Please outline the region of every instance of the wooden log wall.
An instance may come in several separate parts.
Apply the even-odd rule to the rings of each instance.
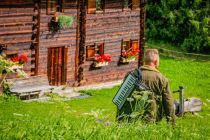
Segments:
[[[19,55],[23,53],[27,54],[29,61],[24,67],[24,69],[28,74],[33,75],[35,66],[34,61],[33,51],[31,50],[31,46],[32,40],[31,42],[32,32],[33,32],[32,28],[34,24],[33,17],[35,13],[34,12],[34,4],[33,0],[1,0],[0,3],[0,44],[4,44],[11,48],[15,48],[18,50],[16,50]]]
[[[77,0],[64,0],[64,12],[59,14],[62,14],[60,15],[74,16],[74,22],[71,28],[67,29],[64,29],[58,32],[54,33],[50,32],[49,29],[49,24],[53,15],[51,14],[47,14],[47,4],[46,0],[42,0],[41,2],[40,21],[40,25],[39,46],[39,54],[38,71],[38,75],[46,75],[47,73],[47,54],[48,48],[57,47],[68,47],[67,60],[67,81],[70,86],[75,82],[75,59],[76,47],[76,43],[77,37],[76,39],[77,27]]]
[[[103,67],[100,69],[92,69],[91,67],[92,61],[86,61],[84,64],[84,79],[87,85],[88,84],[100,82],[104,82],[122,79],[126,73],[138,67],[138,59],[134,62],[124,65],[119,65],[119,60],[121,53],[121,40],[140,40],[140,10],[138,9],[134,10],[122,11],[122,0],[106,0],[105,5],[105,9],[104,13],[88,14],[86,16],[86,45],[92,45],[95,43],[104,43],[105,45],[104,54],[109,54],[112,59],[108,66]]]

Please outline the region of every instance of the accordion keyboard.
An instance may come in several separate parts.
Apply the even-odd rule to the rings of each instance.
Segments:
[[[115,96],[113,100],[113,103],[119,108],[117,109],[121,109],[123,105],[127,99],[130,94],[132,93],[136,86],[135,87],[136,83],[135,85],[137,79],[131,74],[129,74],[123,83]]]

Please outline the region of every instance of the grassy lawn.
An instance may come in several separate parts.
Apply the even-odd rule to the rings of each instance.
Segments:
[[[94,90],[82,91],[85,93],[92,95],[90,98],[73,100],[64,102],[60,102],[56,100],[43,103],[36,102],[28,103],[22,102],[14,98],[4,96],[0,98],[0,139],[74,139],[72,140],[79,139],[118,139],[122,140],[133,139],[152,139],[156,140],[163,139],[210,139],[210,62],[202,62],[186,60],[177,60],[163,57],[161,60],[160,70],[170,81],[171,90],[177,90],[179,85],[183,85],[185,88],[185,97],[198,97],[202,99],[203,104],[202,111],[195,114],[188,113],[182,118],[177,118],[177,125],[175,129],[171,128],[164,120],[156,125],[147,125],[140,122],[129,124],[119,124],[115,123],[115,117],[116,109],[112,101],[113,97],[118,90],[119,86],[109,89]],[[175,93],[174,97],[177,99],[178,97]]]

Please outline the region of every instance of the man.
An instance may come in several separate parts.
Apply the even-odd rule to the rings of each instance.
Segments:
[[[144,82],[154,94],[154,97],[155,103],[149,107],[147,112],[144,114],[147,115],[148,119],[153,120],[156,122],[160,121],[162,118],[163,117],[163,113],[165,113],[167,121],[173,122],[172,123],[174,126],[175,124],[175,118],[174,103],[172,95],[170,91],[168,80],[158,71],[159,61],[159,57],[158,50],[156,49],[149,49],[147,50],[146,51],[144,60],[145,64],[145,65],[141,67],[142,75],[142,79]]]

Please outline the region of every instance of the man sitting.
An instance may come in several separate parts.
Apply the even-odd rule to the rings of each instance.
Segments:
[[[175,118],[174,103],[172,95],[169,87],[168,80],[158,71],[159,61],[159,55],[157,50],[155,49],[148,49],[145,54],[145,58],[144,59],[145,65],[141,67],[140,66],[140,71],[138,70],[134,70],[139,72],[138,77],[142,77],[137,79],[144,81],[143,82],[145,86],[146,84],[146,89],[144,90],[140,90],[140,88],[133,91],[133,92],[123,105],[121,109],[117,111],[117,118],[119,121],[125,119],[129,120],[127,121],[139,119],[143,120],[147,122],[157,122],[161,120],[163,116],[164,112],[165,113],[167,121],[171,121],[174,126],[175,124]]]
[[[154,96],[156,103],[155,107],[150,107],[150,109],[152,109],[147,112],[152,111],[153,113],[152,115],[149,113],[148,117],[156,122],[160,121],[162,119],[163,113],[165,113],[167,121],[173,122],[172,123],[174,126],[175,122],[175,118],[174,103],[173,99],[169,86],[168,80],[158,71],[159,61],[159,57],[158,50],[154,49],[149,49],[147,50],[146,51],[144,60],[145,64],[145,65],[141,67],[142,75],[142,79],[143,81],[149,88],[154,94]]]

